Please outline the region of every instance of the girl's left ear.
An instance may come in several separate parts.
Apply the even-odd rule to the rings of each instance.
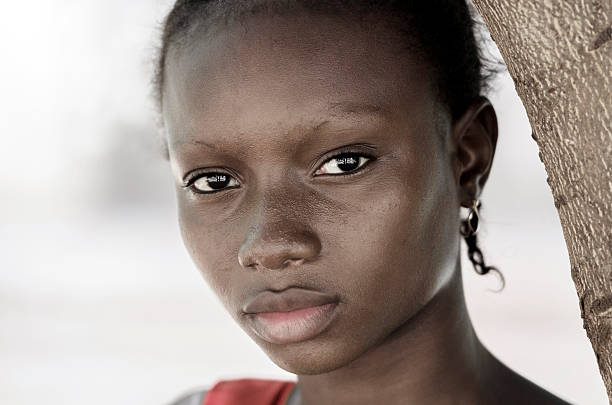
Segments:
[[[470,207],[472,200],[478,199],[490,172],[495,152],[498,134],[498,127],[496,113],[489,100],[484,97],[478,97],[470,106],[461,117],[454,122],[452,130],[452,137],[455,147],[455,179],[458,186],[459,200],[464,207]]]

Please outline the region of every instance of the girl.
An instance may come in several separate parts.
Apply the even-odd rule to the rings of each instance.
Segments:
[[[479,199],[491,167],[497,139],[496,112],[483,94],[486,84],[469,12],[464,0],[394,1],[338,0],[178,0],[165,22],[157,79],[158,98],[170,163],[176,180],[180,227],[187,249],[206,280],[235,320],[278,366],[297,375],[297,383],[250,379],[220,382],[209,391],[185,397],[176,404],[300,404],[562,404],[566,403],[513,372],[486,350],[475,335],[465,306],[460,269],[460,237],[465,236],[476,271],[489,272],[476,245]],[[470,210],[462,223],[459,214],[462,205]]]

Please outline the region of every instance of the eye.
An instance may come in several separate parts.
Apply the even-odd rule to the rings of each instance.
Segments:
[[[362,153],[349,152],[345,152],[334,156],[326,161],[314,174],[327,174],[350,175],[362,168],[368,162],[373,158]]]
[[[226,189],[237,188],[240,184],[235,177],[226,173],[213,171],[205,172],[195,171],[186,176],[184,183],[183,188],[189,188],[192,192],[200,194],[212,194]],[[333,156],[327,160],[314,174],[317,175],[328,174],[333,175],[348,176],[359,173],[364,166],[370,161],[375,160],[375,158],[367,153],[347,151]]]
[[[208,172],[192,175],[184,187],[188,188],[197,193],[207,194],[217,192],[227,188],[234,188],[239,185],[239,184],[235,178],[229,174],[217,172]]]

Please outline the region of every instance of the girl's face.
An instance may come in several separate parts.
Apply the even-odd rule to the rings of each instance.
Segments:
[[[176,178],[180,225],[185,243],[195,263],[232,316],[278,365],[296,374],[319,374],[346,365],[406,323],[440,291],[456,270],[459,244],[459,187],[449,115],[436,98],[428,66],[417,54],[407,51],[401,34],[388,24],[389,18],[372,18],[361,21],[328,16],[255,16],[211,34],[197,35],[182,47],[172,46],[168,57],[163,116],[167,131],[171,165]],[[284,314],[253,315],[244,312],[276,311],[332,303],[321,307]],[[251,300],[267,296],[271,301],[255,304]],[[287,294],[273,294],[293,286]]]

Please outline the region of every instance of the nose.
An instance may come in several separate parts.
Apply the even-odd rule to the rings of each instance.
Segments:
[[[320,250],[320,244],[318,238],[312,233],[305,231],[300,231],[296,232],[291,228],[287,232],[281,231],[275,224],[276,231],[271,231],[272,226],[267,226],[265,231],[256,231],[241,247],[239,251],[238,260],[241,266],[245,268],[255,268],[259,267],[272,270],[279,270],[291,265],[296,266],[312,259],[317,256]]]
[[[273,270],[282,270],[289,266],[298,266],[306,261],[310,261],[317,257],[321,250],[320,240],[308,225],[295,214],[299,209],[299,204],[285,202],[284,203],[264,206],[268,203],[264,203],[254,224],[249,228],[249,232],[239,250],[238,255],[238,260],[241,266],[246,269],[252,269],[263,268]]]

